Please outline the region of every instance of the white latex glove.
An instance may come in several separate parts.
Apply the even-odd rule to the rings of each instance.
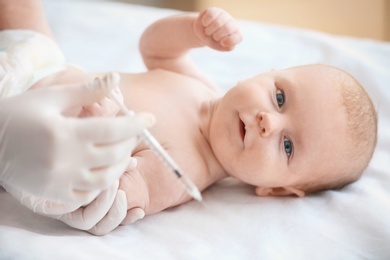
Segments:
[[[40,198],[72,203],[89,203],[99,194],[101,190],[106,189],[119,179],[129,163],[129,155],[136,145],[137,141],[136,135],[154,123],[154,118],[150,115],[139,115],[134,117],[98,118],[83,118],[67,117],[63,114],[73,108],[91,104],[107,95],[111,88],[117,84],[109,84],[110,76],[105,79],[72,86],[60,86],[34,90],[9,98],[0,99],[0,183],[25,191]]]
[[[95,235],[103,235],[108,233],[121,224],[125,217],[127,212],[127,204],[125,192],[117,189],[119,182],[117,181],[108,189],[104,191],[93,201],[85,207],[83,207],[79,204],[66,204],[38,198],[21,190],[12,187],[5,184],[4,188],[26,207],[38,214],[57,219],[74,228],[87,231]]]

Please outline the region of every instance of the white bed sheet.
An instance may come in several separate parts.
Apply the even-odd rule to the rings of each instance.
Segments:
[[[317,32],[246,21],[240,21],[245,40],[232,53],[220,53],[204,49],[197,50],[192,53],[193,58],[222,88],[227,89],[240,79],[266,70],[310,63],[326,63],[340,67],[351,73],[366,87],[378,110],[379,120],[379,132],[378,145],[372,161],[361,180],[340,191],[330,191],[301,199],[291,198],[260,198],[255,196],[251,188],[232,179],[228,179],[205,191],[203,203],[194,202],[147,217],[133,225],[120,227],[106,236],[96,237],[84,232],[72,229],[57,221],[34,214],[22,206],[0,188],[0,259],[228,259],[390,259],[390,173],[390,44],[366,39],[333,36]],[[45,5],[50,23],[57,39],[69,61],[93,71],[103,71],[112,70],[134,72],[144,71],[144,67],[137,49],[138,39],[146,26],[157,19],[176,12],[172,10],[157,9],[111,2],[45,0]]]

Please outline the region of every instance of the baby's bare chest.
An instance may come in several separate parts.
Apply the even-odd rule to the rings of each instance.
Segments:
[[[181,137],[195,136],[199,129],[201,110],[203,105],[215,98],[215,94],[199,81],[170,72],[162,71],[153,71],[146,73],[137,75],[136,77],[126,78],[126,75],[122,76],[121,89],[124,96],[124,102],[129,108],[137,113],[148,112],[154,114],[157,121],[154,127],[149,130],[156,135],[155,137],[162,141],[167,138],[171,138],[171,134],[175,137]]]
[[[122,86],[122,90],[126,105],[137,113],[144,112],[149,112],[155,115],[157,121],[155,125],[149,130],[166,150],[167,150],[187,175],[204,174],[206,179],[210,170],[208,166],[214,164],[215,158],[208,142],[203,135],[201,131],[201,113],[202,105],[215,98],[215,94],[200,82],[170,74],[158,73],[153,73],[139,78],[132,82],[132,86]],[[141,151],[146,148],[142,143],[134,152]],[[205,187],[210,183],[207,181]]]

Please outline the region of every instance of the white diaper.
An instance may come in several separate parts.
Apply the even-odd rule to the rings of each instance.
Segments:
[[[55,42],[45,35],[29,30],[5,30],[0,32],[0,97],[7,97],[22,93],[29,89],[37,81],[49,75],[65,69],[65,60],[61,51]]]

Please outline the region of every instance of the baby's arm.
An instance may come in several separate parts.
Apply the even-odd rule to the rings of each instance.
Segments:
[[[125,172],[120,179],[119,189],[124,191],[126,195],[127,201],[127,214],[122,224],[129,225],[127,224],[132,224],[142,218],[146,215],[146,211],[149,204],[149,192],[148,188],[147,183],[144,178],[139,171],[136,165],[131,165]]]
[[[120,180],[119,189],[125,191],[127,200],[127,206],[128,212],[123,224],[131,224],[147,215],[155,214],[169,208],[188,202],[192,199],[186,192],[177,178],[156,155],[154,151],[144,147],[139,151],[132,155],[137,161],[137,167],[132,167],[124,173]],[[192,179],[200,190],[204,190],[206,181],[197,179],[204,177],[199,174],[195,176],[186,171],[186,176]]]
[[[25,1],[27,0],[0,0],[0,30],[13,29],[24,29],[36,31],[51,37],[52,33],[46,19],[44,12],[43,6],[41,1],[37,0]]]
[[[218,8],[209,8],[198,14],[191,13],[172,16],[159,20],[150,26],[144,33],[141,39],[140,46],[143,59],[148,69],[153,69],[160,68],[172,71],[198,79],[210,86],[214,86],[197,67],[187,54],[190,49],[207,46],[218,51],[230,51],[243,39],[236,21],[225,10]]]

